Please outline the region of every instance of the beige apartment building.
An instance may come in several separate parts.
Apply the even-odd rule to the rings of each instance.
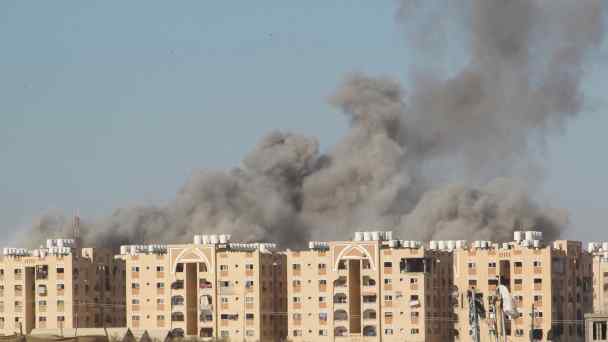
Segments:
[[[119,327],[125,325],[125,279],[124,261],[115,259],[111,250],[92,248],[81,248],[77,239],[53,239],[47,241],[46,246],[31,250],[20,248],[4,248],[0,266],[0,334],[9,335],[15,332],[31,333],[33,329],[59,331],[63,329],[101,327]]]
[[[451,341],[453,332],[453,321],[449,295],[452,282],[452,257],[450,252],[426,250],[419,241],[393,240],[391,232],[365,232],[356,234],[353,241],[309,242],[309,250],[287,251],[288,305],[288,339],[292,341]]]
[[[231,243],[229,235],[196,235],[193,244],[122,246],[121,257],[126,261],[127,307],[127,326],[134,330],[147,330],[152,336],[164,336],[170,331],[176,335],[195,336],[211,338],[225,338],[242,341],[282,341],[286,334],[286,255],[276,251],[275,245],[267,243]]]
[[[608,314],[608,242],[591,242],[588,246],[588,252],[592,255],[593,261],[593,292],[594,312],[597,313]]]
[[[542,233],[530,232],[516,232],[513,242],[499,244],[486,241],[476,241],[470,246],[465,244],[454,249],[454,279],[456,303],[454,309],[458,319],[457,328],[459,335],[456,340],[467,341],[472,340],[470,335],[474,325],[469,304],[469,293],[483,305],[484,318],[478,316],[480,341],[495,342],[497,333],[502,338],[506,335],[509,341],[584,341],[584,314],[593,311],[592,282],[592,268],[591,255],[582,249],[582,243],[577,241],[556,241],[551,244],[542,243]],[[511,301],[518,313],[511,317],[502,314],[501,305],[508,305],[507,301]],[[505,298],[497,291],[500,285],[505,285],[511,300]]]

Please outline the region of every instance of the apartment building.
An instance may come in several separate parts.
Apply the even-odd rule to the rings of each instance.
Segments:
[[[31,250],[23,248],[4,248],[0,266],[0,333],[5,335],[17,332],[30,333],[33,329],[46,330],[54,330],[97,327],[119,327],[125,325],[125,283],[124,261],[115,259],[111,250],[92,248],[81,248],[77,239],[50,239],[45,246]]]
[[[476,241],[470,246],[463,244],[454,249],[454,266],[455,304],[454,309],[458,320],[457,327],[459,334],[455,340],[468,341],[475,326],[475,318],[479,323],[480,341],[496,341],[496,335],[508,336],[509,341],[584,341],[584,314],[593,311],[592,284],[592,259],[590,254],[583,250],[581,242],[560,240],[547,245],[543,242],[541,232],[515,232],[513,242],[499,244],[488,241]],[[501,305],[508,305],[497,290],[500,285],[504,285],[510,294],[513,304],[519,313],[511,317],[502,314]],[[469,307],[470,299],[478,301],[481,306],[480,315],[471,315],[477,310]]]
[[[192,244],[122,246],[120,256],[126,261],[127,305],[127,326],[134,330],[148,330],[152,335],[163,336],[170,331],[176,335],[236,339],[246,341],[278,341],[284,339],[286,332],[286,255],[277,251],[275,245],[267,243],[231,243],[229,235],[196,235]]]
[[[287,251],[288,307],[288,339],[292,341],[432,341],[442,342],[449,341],[453,333],[452,314],[449,295],[452,281],[452,261],[450,252],[426,250],[419,241],[393,240],[391,232],[364,232],[355,234],[354,241],[310,242],[308,250]]]
[[[588,252],[592,255],[593,271],[593,292],[594,312],[599,313],[608,314],[608,242],[592,242],[588,244]]]

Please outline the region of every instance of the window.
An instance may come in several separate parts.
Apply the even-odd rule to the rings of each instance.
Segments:
[[[56,273],[59,274],[64,274],[64,272],[65,272],[63,267],[60,267],[56,268]]]
[[[140,304],[140,300],[138,299],[133,299],[132,302],[133,305],[138,305]]]
[[[245,284],[245,287],[248,288],[252,288],[254,285],[254,281],[252,280],[247,280]]]
[[[47,306],[47,301],[45,300],[41,300],[38,302],[39,306]]]
[[[392,295],[385,295],[384,298],[385,301],[392,301],[393,298]]]
[[[157,315],[157,320],[160,321],[164,321],[165,318],[164,315]]]
[[[321,270],[325,270],[326,268],[326,264],[322,263],[319,263],[318,265],[318,269]]]
[[[326,301],[326,297],[320,296],[319,298],[318,296],[319,303],[325,303]]]
[[[301,303],[301,298],[299,297],[293,297],[293,303]]]
[[[228,271],[228,265],[220,265],[220,271]]]
[[[524,336],[524,330],[519,328],[515,330],[515,336],[522,337],[520,336]]]
[[[537,318],[541,318],[543,317],[543,313],[544,312],[540,311],[535,310],[534,313],[534,317]]]
[[[247,335],[245,336],[252,337],[255,335],[255,331],[253,330],[248,329],[245,334]]]
[[[322,321],[327,321],[327,313],[319,313],[319,320]]]
[[[514,262],[514,267],[517,268],[521,268],[523,264],[522,263],[522,262],[517,261],[519,262]]]
[[[221,297],[220,299],[221,303],[225,304],[229,303],[229,298],[227,297]]]
[[[389,278],[385,278],[384,280],[384,284],[388,285],[392,284],[392,279]]]
[[[138,289],[140,288],[140,284],[138,283],[132,283],[132,289]]]
[[[319,285],[325,285],[327,284],[327,280],[323,279],[322,279],[320,280],[319,281]]]
[[[416,278],[411,278],[410,280],[410,284],[416,284],[418,283],[418,279]]]
[[[488,265],[489,268],[496,268],[496,262],[489,262]]]
[[[160,305],[164,304],[164,299],[162,298],[157,298],[156,303]]]
[[[371,269],[371,265],[369,261],[370,260],[364,259],[366,260],[362,260],[362,269]]]
[[[392,262],[384,262],[384,267],[387,268],[391,268],[392,266]]]
[[[156,266],[156,272],[164,272],[164,267],[162,266]]]
[[[419,312],[413,311],[415,312],[411,312],[411,319],[418,319],[419,317]]]
[[[302,331],[300,330],[293,330],[293,336],[302,336]]]
[[[389,328],[385,329],[384,330],[384,334],[387,335],[393,335],[393,329]]]
[[[245,319],[248,320],[254,320],[254,314],[252,313],[246,313],[245,315]]]
[[[248,304],[253,304],[254,302],[254,297],[245,297],[245,303]]]
[[[245,267],[246,270],[249,271],[253,271],[254,269],[254,265],[252,264],[246,264]]]
[[[301,281],[299,280],[293,280],[292,282],[292,286],[297,287],[297,286],[301,286]]]
[[[292,319],[295,320],[301,320],[302,316],[301,317],[301,313],[296,313],[292,314]]]
[[[294,271],[301,270],[301,265],[299,264],[292,264],[292,268]]]
[[[65,289],[65,285],[63,284],[57,284],[57,290],[59,291],[63,291]]]
[[[65,316],[57,316],[57,321],[62,322],[66,321],[65,320]]]
[[[522,279],[515,279],[514,282],[515,285],[522,285],[523,281]]]
[[[318,331],[319,335],[320,336],[328,336],[328,330],[322,329],[321,329]]]
[[[139,272],[139,267],[135,266],[132,267],[132,272]]]
[[[138,321],[140,320],[140,316],[136,315],[133,315],[132,317],[132,321]]]
[[[47,320],[48,319],[44,316],[39,316],[39,322],[46,322]]]
[[[473,262],[468,262],[467,267],[468,265],[469,270],[470,269],[476,268],[476,264]]]
[[[176,267],[176,272],[183,272],[184,270],[184,264],[182,263],[178,263]]]
[[[477,281],[473,279],[472,279],[468,281],[469,285],[469,287],[476,287],[477,285]]]
[[[533,266],[536,267],[541,267],[541,261],[533,261]]]
[[[417,295],[411,295],[410,297],[410,301],[417,301],[419,300],[419,296]]]
[[[158,289],[164,289],[164,283],[162,282],[157,282],[156,287]]]
[[[410,333],[413,335],[415,335],[419,334],[419,329],[415,328],[411,329]]]
[[[220,336],[224,338],[229,337],[229,331],[223,330],[221,330],[220,335]]]

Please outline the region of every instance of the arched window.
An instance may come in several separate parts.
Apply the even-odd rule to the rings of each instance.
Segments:
[[[334,296],[334,303],[339,304],[343,304],[347,303],[347,298],[346,294],[342,293],[336,293]]]
[[[184,305],[184,297],[180,295],[176,295],[172,297],[171,302],[173,306],[177,306]]]
[[[334,320],[337,321],[343,321],[348,320],[348,315],[346,311],[344,310],[336,310],[334,313]]]
[[[376,319],[376,311],[372,309],[368,309],[363,312],[363,319]]]
[[[365,326],[363,329],[363,336],[376,336],[376,327],[374,326],[368,325],[370,326]]]
[[[204,263],[198,263],[198,271],[201,272],[207,272],[207,265]]]
[[[347,328],[342,326],[339,326],[334,329],[334,335],[339,337],[348,336],[348,332]]]
[[[213,328],[201,328],[199,334],[200,337],[213,337]]]
[[[364,276],[363,279],[363,285],[366,286],[374,286],[376,285],[376,281],[368,276]]]
[[[173,321],[179,322],[184,321],[184,314],[181,312],[173,312],[171,315],[172,322]]]
[[[336,280],[334,282],[334,286],[337,287],[345,287],[347,284],[347,278],[345,276],[341,276]]]

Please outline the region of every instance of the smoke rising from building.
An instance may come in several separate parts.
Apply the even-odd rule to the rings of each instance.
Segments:
[[[275,130],[262,138],[236,169],[225,171],[196,171],[168,205],[117,209],[111,216],[91,222],[83,221],[82,236],[90,244],[117,246],[124,243],[189,240],[193,233],[227,232],[240,240],[272,240],[290,247],[311,239],[348,238],[352,232],[365,229],[392,229],[400,236],[418,239],[449,238],[509,239],[515,229],[533,227],[544,232],[548,239],[556,238],[569,222],[564,210],[542,208],[531,195],[540,180],[535,171],[541,165],[532,158],[547,136],[561,132],[572,118],[579,114],[585,101],[581,88],[586,54],[602,42],[604,7],[601,0],[483,0],[457,1],[459,5],[432,6],[431,10],[425,1],[405,0],[400,3],[399,22],[409,29],[409,47],[435,51],[424,35],[465,36],[469,61],[458,72],[448,75],[431,70],[415,69],[407,88],[394,79],[354,73],[348,75],[329,100],[350,122],[349,129],[337,144],[324,153],[320,153],[317,139]],[[70,230],[67,220],[42,216],[27,239],[34,243],[63,230],[67,236]],[[446,25],[424,26],[425,32],[415,29],[414,21],[424,21],[426,17],[454,21],[459,31],[445,31]]]

